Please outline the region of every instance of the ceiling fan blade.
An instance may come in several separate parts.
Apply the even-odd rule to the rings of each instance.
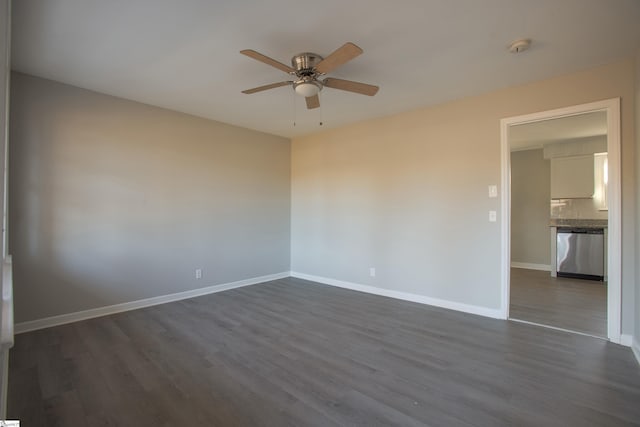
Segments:
[[[282,63],[253,50],[249,49],[240,51],[240,53],[259,61],[274,67],[283,71],[287,73],[295,73],[294,69]]]
[[[316,93],[316,95],[309,97],[305,97],[307,108],[310,109],[314,109],[319,107],[320,103],[318,95]]]
[[[378,92],[379,88],[378,86],[371,85],[358,82],[334,78],[327,78],[322,81],[323,85],[327,87],[348,91],[356,93],[370,96],[374,96]]]
[[[291,81],[286,81],[282,82],[274,83],[242,91],[242,93],[249,94],[251,94],[283,86],[290,85],[294,82]]]
[[[351,42],[347,42],[321,61],[315,68],[316,71],[321,74],[325,74],[363,53],[362,49]]]

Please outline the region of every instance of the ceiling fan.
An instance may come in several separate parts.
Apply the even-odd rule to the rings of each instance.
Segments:
[[[301,53],[292,57],[291,61],[292,67],[252,50],[242,50],[240,53],[283,71],[295,77],[296,80],[274,83],[242,91],[246,94],[251,94],[283,86],[291,85],[296,93],[305,97],[308,110],[320,107],[318,93],[325,87],[347,91],[370,96],[376,95],[380,87],[372,85],[346,80],[334,78],[327,78],[321,79],[321,77],[363,53],[362,49],[351,42],[347,42],[328,56],[324,58],[317,54],[308,52]]]

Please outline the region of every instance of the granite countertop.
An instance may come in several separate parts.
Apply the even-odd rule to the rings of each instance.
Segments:
[[[569,219],[551,218],[549,224],[550,227],[570,227],[593,228],[608,228],[608,220],[598,219]]]

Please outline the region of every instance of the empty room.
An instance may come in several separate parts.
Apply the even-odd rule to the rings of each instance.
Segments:
[[[0,84],[2,249],[0,425],[43,426],[640,426],[640,24],[638,0],[465,0],[349,1],[198,1],[0,0]]]

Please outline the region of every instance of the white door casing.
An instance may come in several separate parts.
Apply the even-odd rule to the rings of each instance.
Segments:
[[[509,319],[510,286],[511,202],[511,182],[510,146],[508,138],[508,131],[510,126],[572,116],[604,110],[607,114],[608,160],[608,233],[607,258],[608,270],[607,303],[607,338],[614,343],[621,343],[621,278],[622,274],[621,197],[621,161],[620,98],[614,98],[595,102],[501,119],[501,182],[502,186],[501,207],[502,220],[501,229],[501,287],[502,291],[501,304],[501,312],[504,319]]]

